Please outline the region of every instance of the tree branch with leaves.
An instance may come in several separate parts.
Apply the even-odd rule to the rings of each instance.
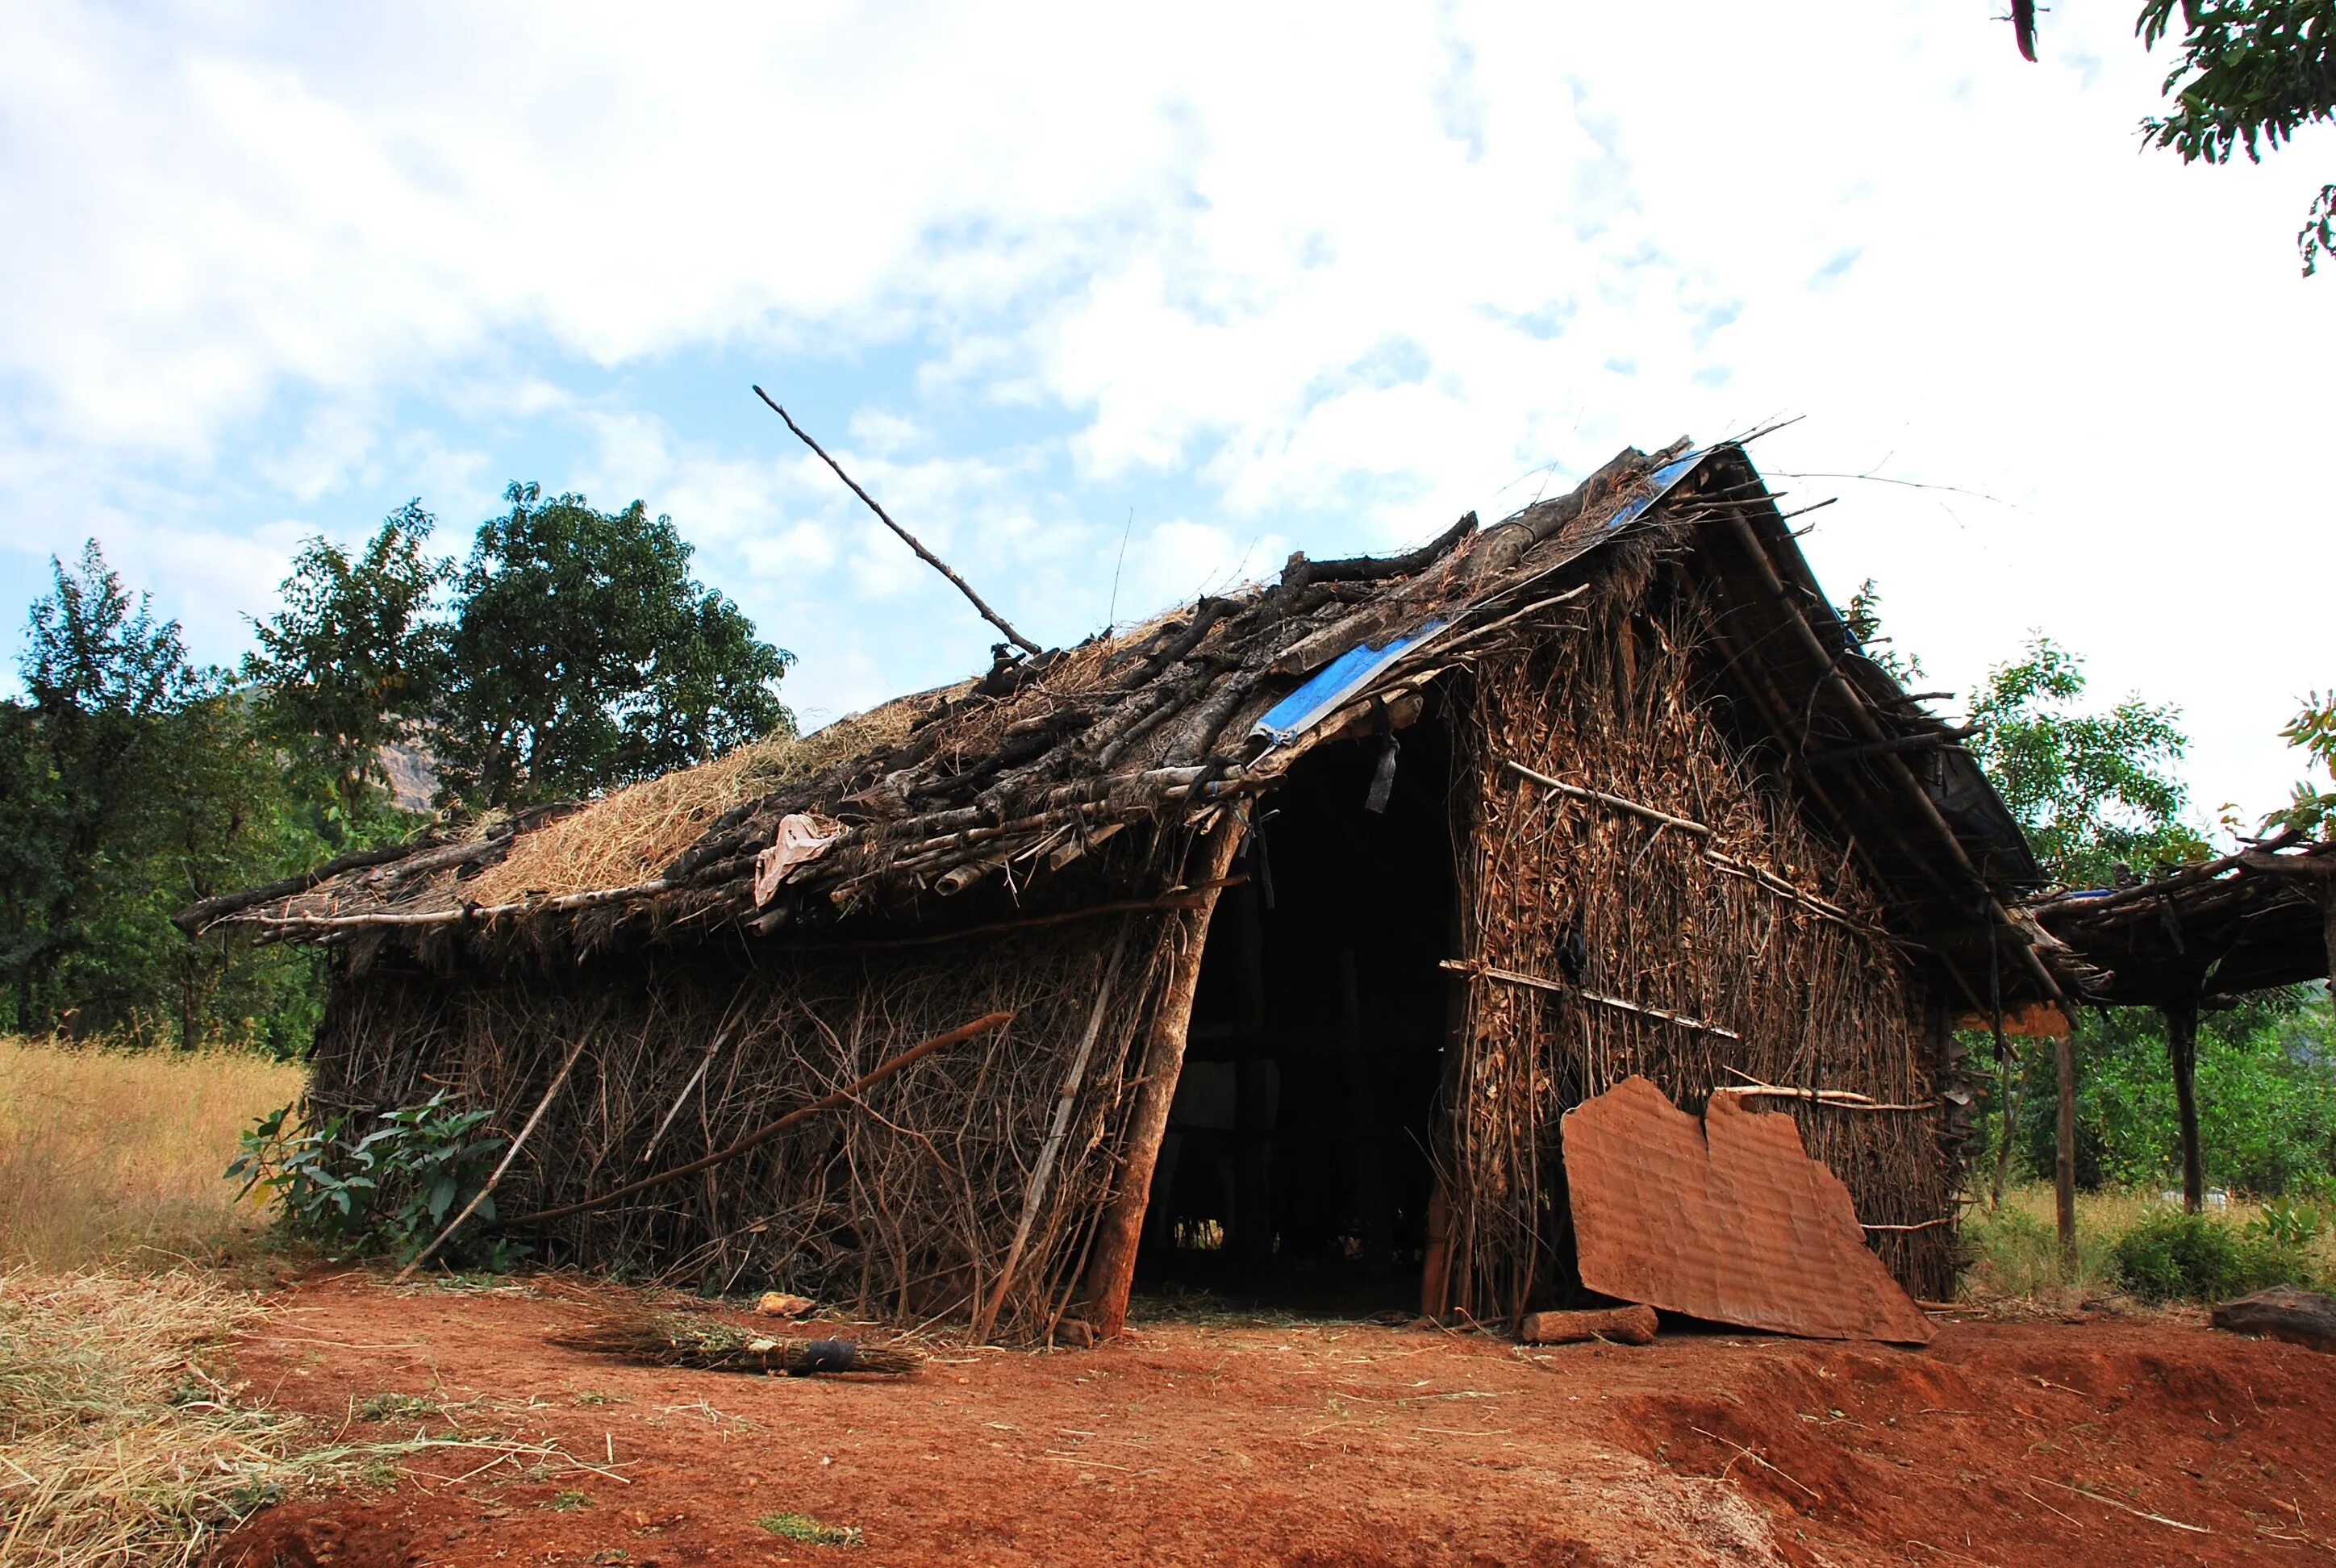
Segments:
[[[2146,0],[2136,27],[2146,49],[2173,36],[2179,15],[2178,58],[2160,89],[2175,106],[2170,113],[2145,118],[2141,130],[2153,145],[2172,149],[2186,162],[2227,163],[2240,151],[2253,163],[2289,141],[2305,125],[2336,121],[2336,0]],[[2312,276],[2322,255],[2336,253],[2336,182],[2321,187],[2297,237],[2304,276]]]

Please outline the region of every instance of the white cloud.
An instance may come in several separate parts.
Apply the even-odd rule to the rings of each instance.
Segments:
[[[2120,12],[2052,11],[2043,66],[2024,66],[1983,7],[1833,3],[1796,7],[1187,6],[1173,19],[1087,5],[724,8],[421,6],[365,15],[269,5],[126,12],[15,0],[0,78],[0,482],[29,553],[101,532],[125,568],[167,574],[173,598],[262,608],[285,547],[237,519],[333,516],[421,492],[453,523],[514,472],[672,512],[704,550],[700,564],[805,655],[798,688],[840,704],[976,664],[988,635],[807,455],[698,422],[692,368],[741,354],[824,392],[845,464],[953,563],[1063,636],[1103,618],[1128,498],[1147,498],[1119,591],[1123,618],[1233,572],[1270,572],[1295,541],[1318,553],[1420,540],[1472,506],[1493,517],[1614,451],[1806,413],[1757,454],[1779,470],[1887,472],[2004,497],[1812,480],[1844,493],[1808,546],[1837,591],[1878,575],[1897,631],[1961,688],[2034,624],[2088,651],[2106,696],[2136,687],[2189,708],[2202,798],[2265,800],[2290,771],[2272,735],[2298,688],[2336,679],[2299,564],[2324,554],[2316,487],[2291,476],[2330,424],[2336,281],[2298,282],[2287,240],[2332,148],[2323,132],[2255,169],[2186,170],[2135,144],[2164,62],[2141,54]],[[2161,634],[2173,605],[2202,599],[2196,636]]]

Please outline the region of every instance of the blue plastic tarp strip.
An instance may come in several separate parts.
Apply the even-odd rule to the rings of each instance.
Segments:
[[[1650,477],[1651,492],[1642,497],[1635,497],[1625,502],[1605,524],[1609,531],[1620,529],[1650,509],[1708,455],[1707,451],[1691,452],[1655,471]]]
[[[1437,619],[1377,648],[1362,644],[1339,656],[1259,719],[1251,733],[1279,745],[1301,734],[1353,696],[1397,657],[1442,628],[1445,622]]]
[[[1439,620],[1378,648],[1358,646],[1339,656],[1260,718],[1250,733],[1279,745],[1301,734],[1359,692],[1388,664],[1445,624]],[[1649,493],[1628,501],[1607,522],[1608,531],[1621,528],[1659,502],[1709,453],[1705,451],[1691,452],[1653,472]]]

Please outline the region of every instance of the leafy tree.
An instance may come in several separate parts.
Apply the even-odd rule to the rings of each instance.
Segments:
[[[282,1025],[308,1016],[316,991],[313,962],[303,954],[231,960],[219,942],[189,945],[168,922],[170,912],[208,893],[269,879],[322,855],[286,759],[219,672],[190,666],[176,623],[156,620],[144,596],[134,601],[92,541],[73,570],[53,562],[54,588],[34,605],[22,672],[29,701],[0,705],[0,969],[7,981],[6,1011],[14,1028],[176,1038],[183,1046],[219,1037],[285,1038]]]
[[[2228,163],[2238,151],[2258,163],[2265,148],[2275,150],[2306,124],[2336,121],[2336,0],[2180,0],[2179,59],[2164,81],[2161,92],[2175,104],[2171,113],[2145,119],[2142,130],[2156,145],[2174,149],[2185,162]],[[2306,277],[2314,274],[2321,255],[2336,249],[2336,182],[2319,191],[2297,238]],[[2146,0],[2136,26],[2146,49],[2174,33],[2176,0]]]
[[[155,734],[160,719],[209,693],[209,683],[189,665],[177,623],[156,621],[145,595],[135,605],[92,540],[73,570],[53,557],[53,589],[32,606],[20,672],[30,702],[9,705],[5,753],[5,846],[0,854],[10,874],[0,958],[13,988],[16,1027],[53,1027],[57,1021],[53,983],[62,964],[97,947],[103,906],[128,870],[113,845],[134,826],[141,789],[155,762]]]
[[[1971,712],[1980,732],[1970,744],[2013,813],[2020,821],[2049,874],[2068,886],[2107,886],[2119,867],[2195,860],[2207,852],[2203,839],[2182,821],[2187,789],[2171,771],[2187,750],[2177,710],[2130,697],[2105,714],[2079,711],[2087,686],[2080,659],[2040,633],[2031,637],[2020,659],[1993,667]]]
[[[2323,789],[2308,776],[2295,784],[2289,805],[2273,815],[2265,826],[2290,829],[2313,837],[2336,838],[2336,690],[2325,696],[2312,692],[2298,716],[2279,733],[2292,745],[2304,751],[2306,757],[2330,777],[2331,787]]]
[[[251,693],[223,692],[185,707],[161,724],[153,745],[158,767],[142,805],[144,833],[130,835],[126,848],[143,854],[139,899],[124,909],[122,951],[149,953],[150,967],[135,972],[139,998],[125,1011],[131,1034],[143,1033],[143,1011],[165,1017],[181,1047],[222,1038],[262,1046],[287,1057],[305,1053],[321,1007],[322,965],[312,950],[280,948],[255,949],[222,931],[186,940],[170,919],[190,903],[297,872],[329,857],[346,838],[327,780],[284,746]]]
[[[2263,1196],[2336,1192],[2336,1020],[2323,989],[2307,985],[2252,994],[2200,1018],[2198,1071],[2202,1151],[2209,1183]],[[2125,1008],[2088,1021],[2084,1031],[2085,1073],[2078,1093],[2078,1175],[2081,1183],[2161,1189],[2180,1186],[2178,1138],[2170,1066],[2161,1021],[2153,1010]],[[2039,1113],[2021,1119],[2019,1153],[2029,1169],[2051,1170],[2058,1085],[2049,1056],[2039,1055],[2026,1066],[2021,1097]]]
[[[307,541],[238,683],[188,662],[179,628],[123,586],[93,541],[32,608],[21,701],[0,700],[0,1027],[192,1044],[220,1037],[265,1044],[287,1055],[305,1049],[321,1005],[321,972],[313,953],[181,937],[169,918],[192,901],[313,866],[341,849],[410,827],[385,798],[379,748],[414,727],[478,805],[506,805],[606,788],[712,756],[791,722],[774,690],[792,657],[763,642],[733,602],[689,579],[687,545],[638,503],[615,515],[514,485],[511,514],[482,526],[449,615],[433,604],[455,566],[429,553],[432,520],[415,502],[393,514],[361,551]]]
[[[2240,151],[2258,163],[2265,148],[2275,150],[2306,124],[2336,121],[2336,0],[2179,0],[2178,60],[2163,81],[2160,93],[2175,105],[2170,114],[2145,117],[2140,127],[2147,142],[2175,150],[2185,162],[2226,163]],[[2313,276],[2321,255],[2336,252],[2336,182],[2320,190],[2297,236],[2304,277]],[[2177,0],[2146,0],[2135,27],[2146,51],[2175,33]],[[2037,0],[2011,0],[2011,17],[2020,54],[2034,63]]]
[[[753,625],[730,599],[689,578],[690,550],[665,515],[651,519],[639,501],[616,514],[598,511],[578,494],[546,498],[536,484],[509,487],[510,514],[484,523],[458,580],[445,689],[437,711],[435,738],[443,777],[473,806],[510,807],[607,788],[706,761],[746,740],[791,727],[792,718],[774,690],[793,656],[754,638]]]
[[[425,554],[434,521],[416,500],[389,516],[355,559],[320,536],[305,542],[281,588],[283,608],[267,621],[253,620],[258,648],[244,659],[243,676],[260,688],[267,723],[329,779],[344,837],[363,837],[365,820],[379,815],[381,789],[387,782],[381,748],[409,735],[438,694],[444,665],[443,634],[428,615],[432,595],[454,573],[452,560]],[[393,820],[382,831],[397,832],[405,824]]]
[[[1846,606],[1837,612],[1868,658],[1909,690],[1927,676],[1918,655],[1898,649],[1893,638],[1883,632],[1881,619],[1882,597],[1874,578],[1865,578]]]

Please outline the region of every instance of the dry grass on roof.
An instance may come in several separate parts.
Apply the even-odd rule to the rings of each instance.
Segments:
[[[728,808],[804,779],[849,756],[900,744],[915,715],[932,699],[926,693],[849,716],[805,736],[774,736],[739,748],[707,765],[676,772],[615,792],[581,811],[522,835],[503,861],[481,873],[465,895],[482,903],[504,903],[536,894],[556,895],[630,885],[652,879]]]
[[[745,746],[706,765],[676,772],[615,792],[581,811],[524,834],[504,859],[465,886],[464,896],[485,905],[625,886],[650,880],[734,805],[797,783],[852,756],[897,745],[907,737],[912,721],[940,697],[961,697],[972,681],[896,699],[804,736],[776,736]],[[996,746],[1010,722],[1097,688],[1110,657],[1190,610],[1179,606],[1116,634],[1065,650],[1042,677],[1006,703],[977,706],[954,723],[946,749],[960,756],[984,754]]]

